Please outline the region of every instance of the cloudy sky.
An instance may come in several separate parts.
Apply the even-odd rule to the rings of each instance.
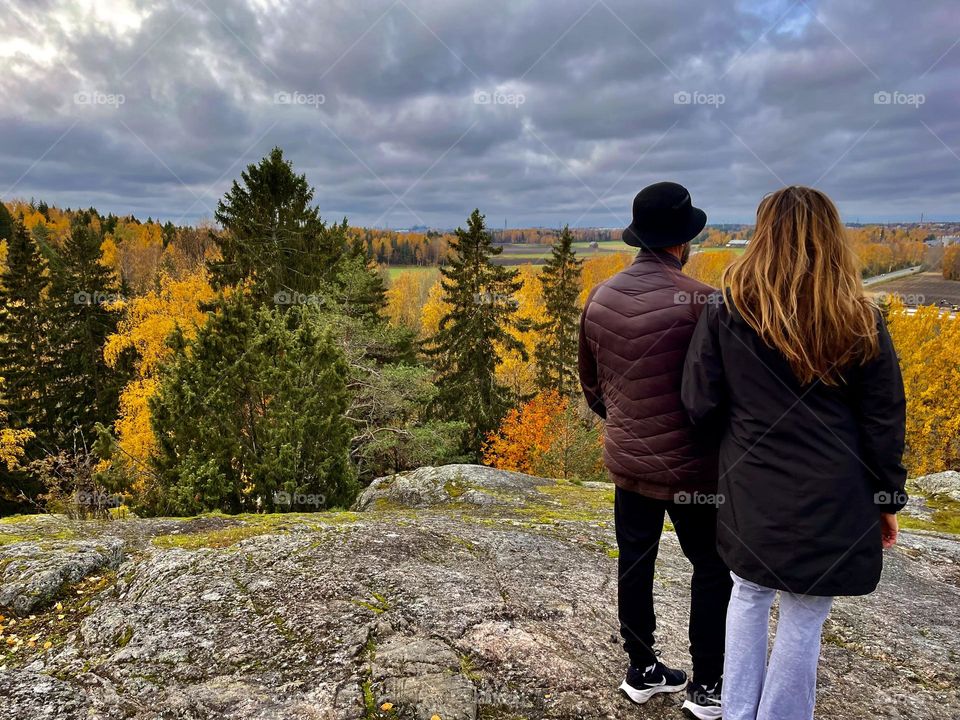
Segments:
[[[185,222],[211,217],[217,201],[242,168],[278,145],[314,186],[323,216],[376,227],[455,226],[477,205],[493,226],[570,225],[616,227],[627,223],[632,195],[645,184],[665,178],[683,182],[714,223],[750,221],[761,195],[786,183],[813,184],[833,195],[848,221],[960,219],[960,7],[955,0],[699,0],[325,0],[318,2],[274,0],[7,0],[0,22],[0,195]]]

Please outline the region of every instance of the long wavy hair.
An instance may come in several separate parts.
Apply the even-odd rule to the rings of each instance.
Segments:
[[[862,363],[878,354],[878,335],[875,305],[865,296],[856,258],[835,205],[824,193],[808,187],[790,186],[767,195],[758,206],[755,234],[744,253],[723,272],[724,302],[731,303],[768,346],[777,350],[786,358],[796,378],[804,385],[817,380],[829,385],[840,384],[844,369],[855,363]]]

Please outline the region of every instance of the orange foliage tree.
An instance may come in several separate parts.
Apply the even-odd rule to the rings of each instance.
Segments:
[[[540,393],[519,407],[509,411],[497,431],[489,434],[484,450],[484,462],[494,467],[548,477],[587,480],[603,478],[601,436],[597,424],[585,422],[570,398],[560,395],[554,389]]]

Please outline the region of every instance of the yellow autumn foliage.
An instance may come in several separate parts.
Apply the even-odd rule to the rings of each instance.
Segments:
[[[206,317],[199,305],[214,299],[214,292],[203,269],[178,279],[161,274],[158,290],[151,291],[128,302],[116,333],[108,337],[103,355],[110,366],[116,364],[124,352],[130,349],[135,351],[135,377],[121,392],[119,404],[119,416],[115,426],[118,443],[125,459],[129,461],[134,477],[141,477],[139,470],[145,466],[156,445],[150,422],[148,402],[156,390],[155,372],[171,353],[165,341],[178,326],[188,338],[192,338]]]
[[[904,461],[911,477],[952,469],[960,469],[960,389],[960,319],[934,306],[921,306],[911,315],[899,300],[893,299],[888,314],[888,327],[900,361],[907,401],[906,452]]]
[[[715,288],[719,287],[723,270],[738,258],[738,253],[731,250],[715,250],[705,252],[703,251],[693,254],[683,269],[683,272],[691,277]]]
[[[444,299],[444,294],[440,278],[439,277],[429,289],[426,302],[421,311],[420,329],[422,337],[431,337],[437,333],[441,320],[450,310],[451,306]]]
[[[6,466],[8,470],[14,470],[17,466],[24,453],[24,444],[34,437],[34,433],[26,429],[14,429],[7,426],[7,414],[0,406],[0,464]],[[4,379],[0,377],[0,392],[2,390]]]
[[[137,223],[120,221],[112,234],[108,234],[100,246],[103,256],[102,263],[110,268],[131,287],[135,293],[141,293],[152,287],[157,277],[164,252],[161,225],[154,223]]]
[[[629,252],[604,254],[584,260],[582,268],[582,289],[578,300],[582,306],[591,290],[598,284],[606,280],[627,267],[632,263],[635,255]]]
[[[497,380],[520,396],[530,395],[536,390],[536,368],[534,358],[535,349],[541,335],[536,329],[537,324],[543,323],[546,318],[542,288],[539,278],[539,270],[529,263],[519,268],[518,275],[523,284],[513,297],[517,308],[516,317],[528,325],[525,331],[511,330],[511,334],[521,342],[527,354],[526,360],[517,352],[509,352],[500,347],[496,348],[501,359],[496,369]]]
[[[417,330],[422,327],[422,310],[429,298],[429,294],[434,283],[437,273],[417,270],[403,270],[395,276],[386,292],[387,305],[385,313],[391,323]]]

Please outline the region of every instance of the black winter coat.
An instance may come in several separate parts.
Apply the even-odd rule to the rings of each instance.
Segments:
[[[793,593],[824,596],[868,594],[876,588],[883,567],[879,513],[897,511],[907,502],[904,487],[907,472],[901,463],[905,430],[905,401],[901,374],[892,341],[878,312],[880,355],[863,365],[847,368],[841,386],[829,386],[817,381],[804,386],[797,381],[783,355],[767,346],[735,310],[728,311],[719,295],[714,295],[701,315],[686,357],[681,400],[698,429],[720,438],[718,544],[723,559],[734,573],[755,583]]]

